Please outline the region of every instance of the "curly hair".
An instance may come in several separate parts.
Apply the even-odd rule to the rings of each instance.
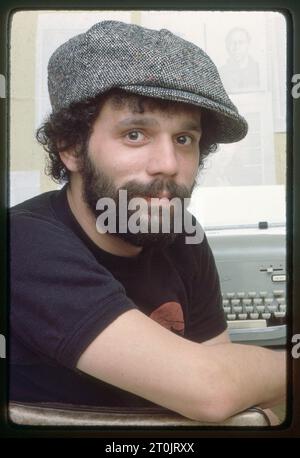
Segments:
[[[54,181],[59,183],[69,181],[70,177],[70,172],[65,166],[60,157],[60,152],[69,149],[73,149],[78,158],[82,158],[86,153],[89,139],[92,132],[94,123],[100,112],[101,108],[108,99],[112,100],[113,106],[117,109],[126,105],[134,112],[143,113],[146,107],[149,110],[159,109],[165,111],[176,110],[177,102],[142,96],[126,92],[120,89],[113,89],[103,94],[99,95],[81,102],[71,103],[69,107],[61,109],[59,112],[52,113],[48,118],[38,129],[36,135],[37,140],[48,154],[45,172],[47,175],[51,176]],[[200,142],[200,155],[199,168],[203,168],[204,160],[208,155],[216,150],[218,145],[213,140],[215,119],[209,110],[201,109],[202,134]]]

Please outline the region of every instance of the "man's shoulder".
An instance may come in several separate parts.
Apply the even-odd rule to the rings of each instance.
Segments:
[[[28,257],[32,258],[34,254],[38,258],[51,259],[66,257],[68,261],[76,259],[82,258],[84,262],[89,262],[94,258],[85,245],[69,226],[63,222],[55,210],[55,205],[51,202],[52,198],[59,194],[55,191],[51,191],[37,196],[13,207],[10,210],[9,226],[10,240],[11,256],[20,259],[24,260]]]
[[[22,202],[10,208],[9,212],[11,217],[16,217],[26,215],[44,216],[52,216],[54,215],[52,207],[51,202],[52,197],[56,195],[59,191],[50,191],[43,193]]]
[[[9,210],[9,219],[11,239],[14,242],[21,237],[21,239],[25,238],[34,241],[35,238],[40,239],[47,236],[54,236],[58,233],[71,232],[58,217],[52,204],[52,198],[56,196],[59,191],[49,191],[36,196],[12,207]]]

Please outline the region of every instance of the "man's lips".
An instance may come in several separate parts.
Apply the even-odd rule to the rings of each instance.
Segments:
[[[165,199],[170,200],[171,198],[170,194],[166,192],[162,192],[157,195],[147,196],[145,198],[146,200],[157,199]]]
[[[165,196],[160,197],[154,196],[150,196],[152,197],[148,197],[144,200],[146,200],[148,204],[159,205],[169,205],[171,199]]]

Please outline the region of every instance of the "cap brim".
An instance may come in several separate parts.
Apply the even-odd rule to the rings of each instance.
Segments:
[[[210,111],[215,121],[215,136],[214,141],[217,143],[228,143],[237,142],[243,139],[246,135],[248,131],[248,125],[246,120],[239,114],[229,107],[211,99],[192,93],[180,90],[151,86],[126,85],[124,86],[120,86],[121,89],[135,94],[190,104],[204,108]]]

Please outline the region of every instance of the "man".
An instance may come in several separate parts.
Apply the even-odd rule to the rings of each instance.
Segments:
[[[225,41],[228,54],[227,61],[224,66],[220,68],[220,73],[224,86],[229,93],[255,91],[259,90],[260,84],[259,66],[258,64],[249,53],[249,47],[251,40],[251,38],[247,30],[239,27],[235,27],[228,32]]]
[[[10,399],[25,402],[47,402],[114,407],[148,407],[161,406],[193,419],[219,421],[253,405],[270,406],[281,402],[285,391],[285,363],[283,354],[256,347],[246,347],[230,343],[221,304],[220,286],[213,257],[206,239],[196,225],[192,239],[185,202],[191,194],[198,170],[205,156],[220,142],[238,141],[246,135],[247,125],[225,92],[214,64],[202,50],[165,30],[157,31],[113,21],[106,21],[95,25],[87,32],[73,38],[56,50],[49,62],[49,90],[53,111],[49,119],[38,131],[38,138],[49,154],[48,171],[54,179],[68,182],[61,191],[45,193],[15,207],[11,212],[11,370]],[[141,203],[137,216],[134,212],[134,198]],[[165,214],[169,215],[169,231],[164,231]],[[112,201],[116,205],[107,213],[107,208]],[[110,226],[111,212],[116,218]],[[126,207],[121,192],[126,192]]]

